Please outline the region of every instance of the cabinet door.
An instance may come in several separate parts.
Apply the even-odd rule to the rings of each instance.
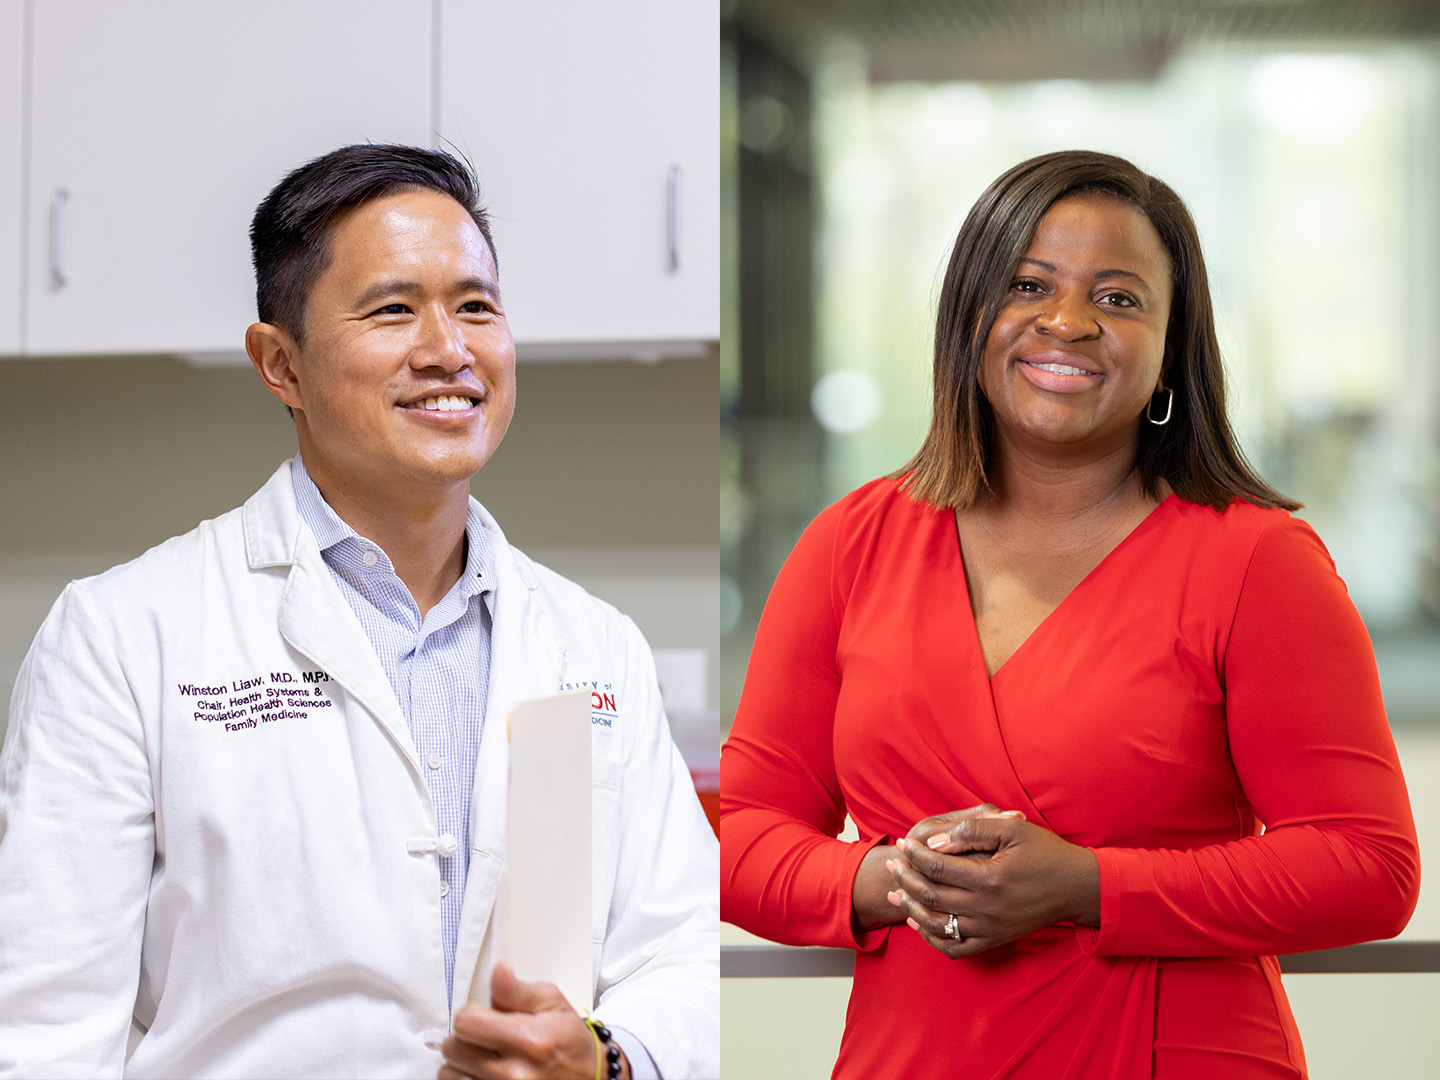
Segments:
[[[22,258],[20,241],[23,156],[22,152],[23,14],[21,0],[0,0],[0,356],[18,352],[21,303],[20,274]]]
[[[474,163],[493,216],[504,299],[522,357],[544,343],[719,339],[719,14],[713,0],[626,0],[621,4],[579,0],[443,0],[439,28],[441,133]],[[671,220],[671,168],[678,176],[678,216]],[[671,263],[671,243],[678,245],[678,266]]]
[[[177,0],[48,0],[33,5],[33,103],[26,351],[33,354],[238,352],[255,313],[247,227],[257,202],[286,171],[341,144],[370,140],[429,144],[431,5],[427,0],[247,0],[243,3],[203,4]]]

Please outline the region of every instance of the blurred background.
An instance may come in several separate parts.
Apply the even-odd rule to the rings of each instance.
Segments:
[[[1440,333],[1440,7],[1427,0],[1037,0],[1021,5],[990,0],[731,0],[723,5],[722,54],[722,724],[732,720],[756,623],[772,580],[801,530],[819,510],[861,483],[904,464],[928,426],[933,310],[948,250],[973,199],[1005,168],[1040,152],[1081,147],[1121,154],[1175,187],[1194,213],[1208,259],[1235,424],[1245,451],[1269,482],[1296,499],[1329,548],[1373,637],[1390,717],[1410,785],[1428,867],[1440,859],[1440,624]],[[1440,1075],[1440,974],[1286,976],[1316,1077]],[[759,1076],[827,1075],[843,1019],[845,981],[726,980],[726,1071]],[[1427,888],[1407,937],[1440,939],[1440,888]],[[1354,1038],[1359,1015],[1376,1022],[1384,1037]],[[815,1016],[791,1026],[796,1001],[817,1001]]]

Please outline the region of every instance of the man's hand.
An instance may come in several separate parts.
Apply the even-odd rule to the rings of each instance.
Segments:
[[[440,1048],[447,1062],[439,1071],[438,1080],[529,1080],[534,1077],[546,1080],[593,1080],[597,1073],[597,1042],[583,1020],[552,983],[519,981],[508,963],[497,963],[491,978],[491,1008],[465,1005],[455,1017],[454,1030]],[[629,1080],[629,1063],[621,1053],[621,1077]]]

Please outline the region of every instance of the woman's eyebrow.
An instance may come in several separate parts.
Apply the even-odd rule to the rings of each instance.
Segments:
[[[1106,268],[1095,271],[1094,276],[1097,279],[1104,277],[1125,277],[1137,279],[1143,282],[1144,278],[1136,272],[1119,268]]]
[[[1054,273],[1057,269],[1056,265],[1032,257],[1022,256],[1018,261],[1017,266],[1023,264],[1029,264],[1039,268],[1047,272]]]
[[[1093,279],[1100,280],[1119,277],[1132,279],[1148,287],[1148,282],[1138,273],[1120,268],[1104,268],[1094,272]],[[1017,266],[1027,264],[1034,266],[1048,273],[1057,273],[1058,267],[1054,264],[1028,256],[1022,256],[1018,261]]]

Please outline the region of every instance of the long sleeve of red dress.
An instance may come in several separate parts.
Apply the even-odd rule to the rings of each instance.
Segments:
[[[868,1031],[886,1031],[887,1002],[950,992],[970,1016],[976,1077],[1146,1076],[1165,1042],[1240,1041],[1239,1052],[1281,1070],[1253,1075],[1303,1075],[1303,1057],[1271,954],[1331,947],[1399,932],[1419,892],[1415,831],[1366,633],[1323,547],[1303,521],[1237,501],[1224,514],[1169,497],[1079,585],[992,678],[987,675],[976,637],[952,515],[913,502],[891,481],[877,481],[830,508],[806,532],[776,582],[758,631],[737,716],[722,758],[722,903],[724,918],[778,941],[860,947],[851,1013],[864,1004]],[[1099,932],[1055,927],[968,960],[948,961],[902,925],[853,939],[849,914],[854,875],[866,850],[930,815],[987,801],[1026,812],[1028,819],[1097,852],[1103,909]],[[896,1032],[847,1031],[836,1075],[905,1075],[905,1018],[895,1015]],[[858,844],[835,840],[847,812],[861,832]],[[916,1040],[909,1075],[926,1075],[925,1048]]]
[[[834,758],[834,713],[841,682],[833,657],[843,606],[837,603],[832,572],[836,508],[831,508],[807,530],[776,580],[752,649],[740,707],[747,721],[737,723],[721,759],[722,892],[731,908],[721,916],[780,942],[858,948],[849,917],[854,878],[865,852],[877,842],[846,843],[838,840],[847,812]]]
[[[1265,834],[1187,850],[1100,848],[1102,921],[1097,948],[1108,953],[1199,955],[1305,951],[1395,935],[1405,927],[1418,895],[1419,864],[1409,802],[1385,716],[1370,640],[1318,538],[1302,523],[1279,515],[1255,545],[1236,604],[1229,639],[1221,659],[1230,754],[1249,812],[1265,824]]]

